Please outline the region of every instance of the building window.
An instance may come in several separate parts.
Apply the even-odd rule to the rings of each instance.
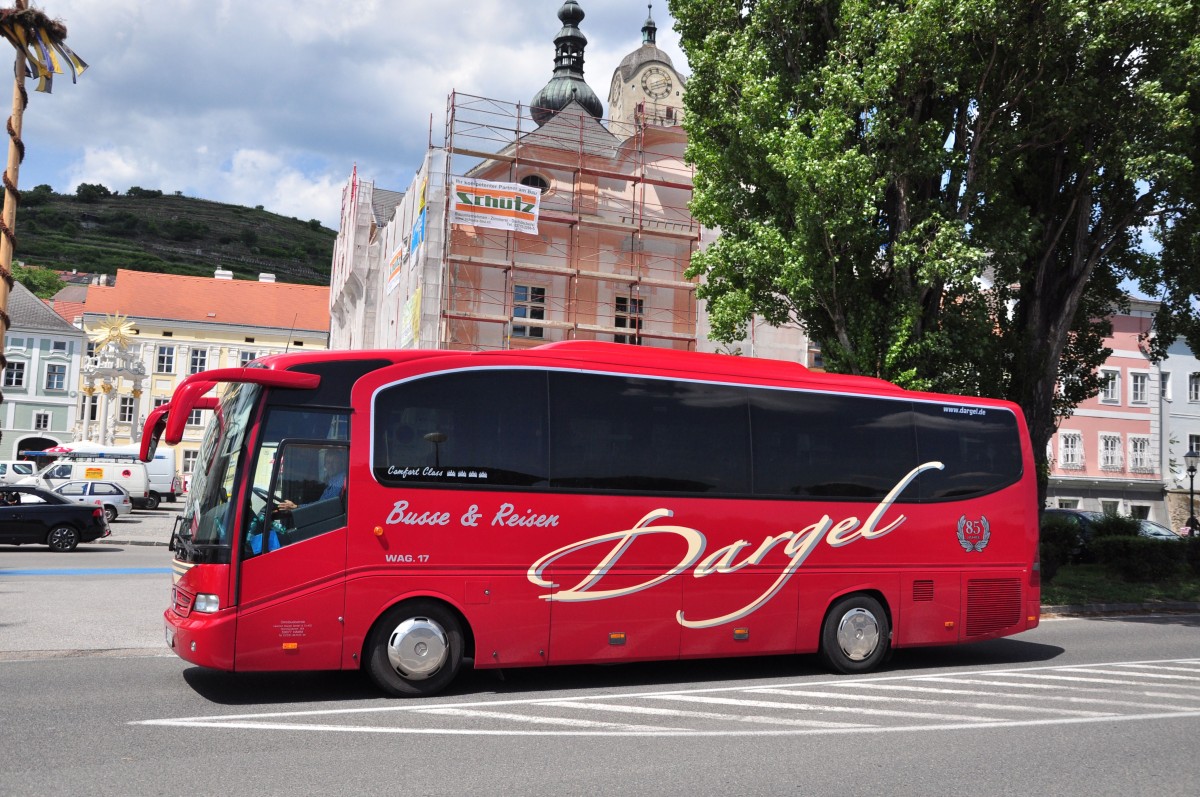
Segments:
[[[183,452],[182,469],[182,473],[189,475],[194,473],[198,455],[198,450],[186,450]]]
[[[257,358],[258,354],[256,351],[244,350],[240,352],[239,366],[244,367],[246,366],[252,361]]]
[[[1200,373],[1194,373],[1189,375],[1188,386],[1188,402],[1200,402]]]
[[[1059,455],[1059,467],[1066,469],[1083,469],[1083,454],[1082,435],[1078,432],[1062,432],[1059,441],[1060,450]]]
[[[1160,397],[1169,401],[1172,399],[1170,373],[1168,372],[1160,372]]]
[[[175,346],[167,345],[158,345],[157,351],[156,373],[169,374],[174,373]]]
[[[545,320],[545,287],[514,285],[513,292],[513,316],[512,337],[544,338],[545,329],[539,326],[529,326],[516,323],[520,319]]]
[[[61,391],[65,389],[66,365],[48,365],[46,373],[45,390]]]
[[[550,186],[549,182],[542,176],[534,174],[535,175],[529,175],[521,179],[520,183],[525,186],[537,188],[543,194],[549,190]]]
[[[202,410],[195,409],[190,411],[187,421],[187,425],[192,426],[200,426],[202,423]]]
[[[35,431],[48,431],[51,426],[51,414],[48,412],[36,412],[33,419],[34,421],[33,425]]]
[[[1100,433],[1100,466],[1102,470],[1121,470],[1121,435]]]
[[[207,350],[203,349],[193,349],[190,354],[189,374],[197,374],[207,369]]]
[[[1057,507],[1061,509],[1079,509],[1080,500],[1077,498],[1059,498],[1057,501]]]
[[[119,401],[118,418],[118,422],[123,423],[132,423],[134,418],[135,401],[132,396],[121,396]]]
[[[157,408],[165,404],[169,403],[171,397],[153,397],[153,408]]]
[[[1119,499],[1101,499],[1099,502],[1101,506],[1101,511],[1106,515],[1116,515],[1120,513],[1120,507],[1121,503]]]
[[[634,334],[627,335],[619,334],[614,336],[614,342],[641,345],[641,337],[640,332],[643,326],[644,308],[643,300],[626,297],[616,297],[615,321],[614,326],[620,329],[628,329],[633,330]]]
[[[26,364],[23,362],[9,362],[5,370],[4,377],[4,387],[9,388],[23,388],[25,385],[25,372]]]
[[[68,345],[66,341],[51,341],[51,353],[67,353],[68,349]]]
[[[1132,470],[1142,472],[1149,472],[1153,470],[1153,464],[1150,455],[1150,440],[1146,437],[1134,437],[1130,436],[1130,466]]]
[[[99,395],[84,396],[84,414],[88,421],[96,421],[98,416],[98,405]]]
[[[1120,400],[1120,376],[1119,371],[1111,370],[1102,370],[1101,375],[1102,384],[1100,396],[1101,402],[1117,404]]]
[[[1148,381],[1149,375],[1144,373],[1130,373],[1130,400],[1132,404],[1146,404],[1148,401]]]
[[[86,344],[85,356],[88,358],[94,357],[96,353],[96,348],[97,344],[93,341],[89,340]]]

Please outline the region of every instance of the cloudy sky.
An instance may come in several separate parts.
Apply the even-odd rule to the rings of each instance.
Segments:
[[[121,193],[133,186],[266,209],[336,228],[342,188],[353,167],[381,188],[406,189],[427,145],[432,115],[434,144],[442,140],[447,96],[453,91],[524,104],[551,78],[560,0],[114,0],[33,0],[32,4],[67,25],[67,44],[91,66],[74,86],[68,74],[56,76],[52,95],[34,92],[31,80],[22,136],[28,150],[19,177],[22,190],[46,183],[59,193],[73,192],[79,182],[100,183]],[[640,45],[646,0],[578,0],[587,15],[579,27],[588,38],[584,75],[603,103],[619,59]],[[663,0],[654,0],[659,45],[683,74],[688,71]]]

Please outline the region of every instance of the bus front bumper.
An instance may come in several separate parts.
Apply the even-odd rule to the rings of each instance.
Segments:
[[[188,617],[182,617],[170,608],[164,612],[165,635],[167,646],[184,660],[200,666],[227,671],[234,670],[235,611],[229,610],[213,613],[193,613]]]

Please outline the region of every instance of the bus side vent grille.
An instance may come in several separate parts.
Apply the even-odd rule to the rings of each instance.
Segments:
[[[1021,587],[1019,579],[981,579],[968,581],[966,637],[983,635],[999,631],[1019,623],[1021,618]]]
[[[928,602],[933,600],[934,596],[934,588],[932,580],[921,580],[913,582],[913,602]]]

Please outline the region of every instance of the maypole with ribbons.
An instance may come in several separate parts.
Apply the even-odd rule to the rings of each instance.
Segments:
[[[4,195],[3,210],[0,216],[0,343],[4,340],[10,325],[8,298],[14,283],[12,273],[13,253],[16,245],[15,220],[19,196],[17,187],[19,167],[24,157],[24,144],[21,139],[22,117],[29,98],[24,85],[27,78],[37,78],[36,91],[50,93],[54,74],[70,73],[73,83],[88,66],[65,43],[67,29],[61,21],[53,20],[40,10],[30,7],[27,0],[16,0],[15,7],[0,9],[0,32],[16,49],[12,112],[7,123],[9,142],[7,166],[3,176]],[[7,366],[0,344],[0,372]]]

